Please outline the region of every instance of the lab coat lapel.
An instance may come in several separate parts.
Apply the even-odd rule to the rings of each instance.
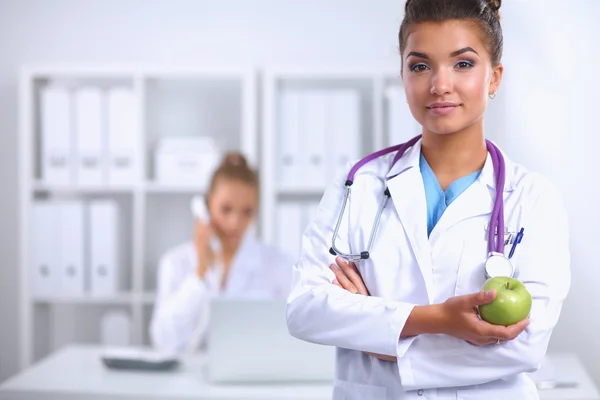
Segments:
[[[425,191],[419,167],[419,160],[421,149],[420,139],[413,147],[406,152],[390,170],[387,175],[388,181],[388,188],[391,194],[391,198],[410,245],[422,274],[431,301],[431,292],[432,278],[431,261],[427,231],[427,215]]]
[[[444,212],[430,235],[436,235],[446,231],[456,224],[464,220],[487,214],[491,215],[493,208],[495,196],[495,189],[496,185],[495,180],[495,174],[490,154],[488,154],[485,164],[477,180],[452,202]],[[507,176],[506,188],[510,185],[510,181]]]

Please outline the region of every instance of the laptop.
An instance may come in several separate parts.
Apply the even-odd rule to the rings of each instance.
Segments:
[[[326,382],[333,382],[335,362],[335,347],[319,345],[302,341],[291,336],[288,331],[286,322],[285,301],[257,299],[244,299],[218,298],[211,301],[211,316],[207,334],[208,380],[215,383],[239,383]]]

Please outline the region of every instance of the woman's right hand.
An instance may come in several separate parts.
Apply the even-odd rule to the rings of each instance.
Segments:
[[[486,345],[499,343],[515,339],[529,324],[529,318],[509,326],[502,326],[489,323],[479,318],[477,310],[477,306],[490,303],[495,299],[496,291],[480,291],[480,292],[467,295],[458,296],[450,298],[441,304],[442,309],[441,324],[441,333],[447,334],[466,341],[475,345]]]
[[[213,229],[210,223],[206,223],[198,220],[196,220],[195,224],[194,239],[194,243],[198,260],[197,273],[200,278],[204,278],[205,275],[210,265],[214,263],[216,256],[210,245],[211,234],[213,236]]]

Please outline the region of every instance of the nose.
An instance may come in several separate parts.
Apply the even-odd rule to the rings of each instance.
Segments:
[[[451,72],[442,69],[434,72],[431,76],[431,86],[430,93],[433,95],[442,96],[446,94],[451,93],[453,89],[453,80]]]

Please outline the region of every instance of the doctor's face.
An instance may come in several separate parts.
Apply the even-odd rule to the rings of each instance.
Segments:
[[[250,224],[255,217],[258,205],[258,196],[257,189],[253,186],[240,180],[229,179],[223,178],[216,184],[214,189],[208,198],[208,206],[211,220],[221,241],[229,245],[236,245],[241,239]]]
[[[490,56],[483,41],[484,35],[480,28],[472,22],[452,20],[440,23],[426,22],[417,24],[410,28],[402,61],[402,76],[408,102],[412,115],[423,127],[425,132],[437,134],[447,134],[461,131],[476,124],[482,124],[484,114],[490,94],[496,92],[502,75],[502,65],[493,67]]]

